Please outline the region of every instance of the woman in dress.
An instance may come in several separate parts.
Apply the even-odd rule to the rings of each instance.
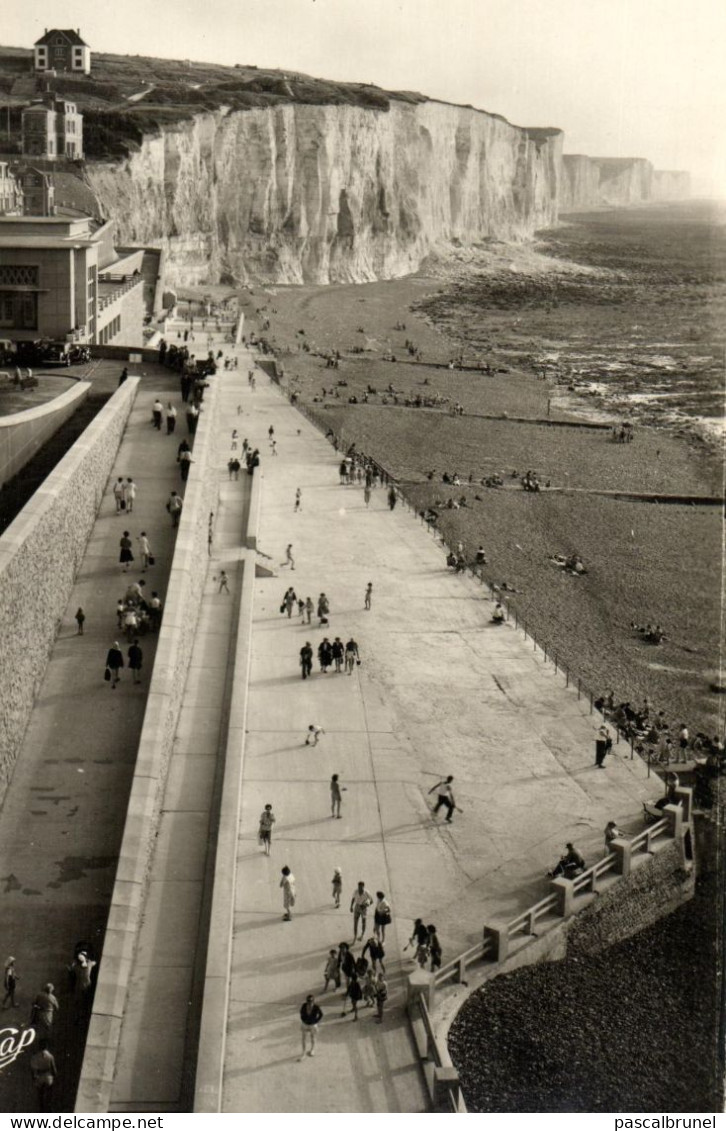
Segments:
[[[128,567],[130,562],[134,561],[134,557],[132,551],[132,542],[128,531],[124,531],[119,543],[120,549],[119,562],[124,567],[124,571],[128,571]]]

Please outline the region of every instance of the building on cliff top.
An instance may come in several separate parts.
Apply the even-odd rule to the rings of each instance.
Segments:
[[[83,156],[83,116],[77,110],[76,104],[68,101],[50,92],[46,92],[41,100],[36,101],[22,111],[22,152],[24,156],[54,160],[65,157],[70,160],[81,160]]]
[[[144,314],[144,290],[141,269],[144,248],[116,250],[113,238],[113,221],[101,223],[90,217],[32,216],[0,216],[0,334],[12,340],[32,340],[46,338],[89,344],[104,344],[117,340],[132,345],[141,342]]]
[[[34,70],[42,72],[51,71],[69,71],[77,73],[89,74],[91,69],[91,55],[90,48],[81,38],[79,29],[46,29],[44,34],[34,45]]]

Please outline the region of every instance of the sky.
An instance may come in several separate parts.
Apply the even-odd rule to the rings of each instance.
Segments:
[[[0,35],[5,46],[30,46],[48,26],[77,26],[92,49],[123,54],[153,55],[232,64],[236,62],[308,73],[317,77],[373,83],[387,89],[416,90],[429,96],[498,113],[517,125],[560,127],[565,133],[565,152],[599,156],[646,157],[659,169],[686,169],[692,173],[695,193],[726,197],[726,0],[152,0],[126,0],[113,6],[85,0],[2,0]]]

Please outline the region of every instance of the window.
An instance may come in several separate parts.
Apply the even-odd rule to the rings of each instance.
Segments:
[[[0,289],[0,327],[8,329],[25,330],[37,330],[37,297],[36,293],[10,292],[4,292]]]
[[[38,286],[39,270],[38,266],[14,265],[4,265],[0,267],[0,286]]]

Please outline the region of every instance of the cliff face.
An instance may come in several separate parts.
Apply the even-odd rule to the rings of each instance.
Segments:
[[[153,243],[167,250],[168,282],[175,284],[257,279],[273,282],[357,282],[399,276],[416,270],[429,252],[453,242],[474,243],[487,237],[522,239],[557,220],[562,134],[555,130],[523,130],[487,113],[433,102],[411,104],[393,101],[386,112],[348,106],[287,105],[241,112],[214,111],[144,139],[140,150],[120,165],[88,164],[87,177],[106,215],[116,217],[120,243]]]
[[[682,200],[690,197],[690,176],[687,172],[664,170],[655,170],[653,181],[653,199],[657,201]]]
[[[562,161],[560,211],[582,210],[605,205],[618,206],[643,203],[651,201],[684,199],[690,195],[690,179],[688,173],[656,171],[650,162],[641,158],[624,159],[606,158],[593,158],[581,155],[564,155]]]

